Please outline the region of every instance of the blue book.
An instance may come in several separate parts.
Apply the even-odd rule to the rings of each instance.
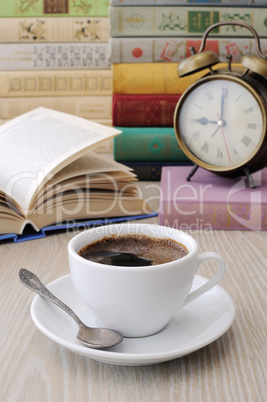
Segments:
[[[135,220],[144,219],[150,218],[158,216],[158,212],[153,212],[148,214],[128,216],[116,217],[104,219],[80,220],[75,221],[71,221],[59,224],[52,225],[44,227],[38,232],[28,226],[23,234],[9,233],[0,235],[0,242],[7,241],[12,241],[16,243],[39,239],[47,237],[49,235],[53,235],[58,234],[64,232],[68,232],[79,231],[89,229],[97,226],[104,225],[112,223],[121,223],[127,221]]]

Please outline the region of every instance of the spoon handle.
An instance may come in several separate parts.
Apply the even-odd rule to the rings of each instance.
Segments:
[[[78,325],[82,324],[81,320],[79,318],[70,308],[59,299],[50,292],[42,283],[37,276],[30,271],[26,269],[20,269],[19,274],[20,281],[26,286],[38,294],[42,297],[50,301],[56,305],[61,308],[71,316],[75,321]]]

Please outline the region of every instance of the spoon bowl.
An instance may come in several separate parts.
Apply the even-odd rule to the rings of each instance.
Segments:
[[[79,328],[78,332],[76,336],[77,340],[85,346],[96,349],[103,349],[111,347],[121,343],[123,339],[123,335],[116,331],[111,329],[105,328],[95,328],[86,326],[72,310],[64,303],[55,296],[46,288],[35,274],[30,271],[26,269],[20,269],[19,274],[20,281],[27,287],[35,292],[42,297],[50,301],[56,305],[61,308],[71,316],[75,321]]]

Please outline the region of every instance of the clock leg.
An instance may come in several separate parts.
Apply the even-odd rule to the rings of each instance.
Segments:
[[[250,188],[255,188],[256,186],[253,178],[248,169],[245,169],[245,173],[247,177],[249,184]]]
[[[191,178],[195,173],[199,166],[195,164],[189,174],[187,178],[185,179],[188,181],[190,181]]]

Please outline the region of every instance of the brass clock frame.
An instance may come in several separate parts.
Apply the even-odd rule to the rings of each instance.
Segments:
[[[222,173],[231,176],[235,175],[239,173],[244,173],[244,168],[248,165],[250,173],[258,170],[257,155],[263,151],[267,152],[267,103],[263,97],[250,85],[240,76],[232,73],[230,74],[226,72],[206,76],[201,78],[200,80],[190,86],[181,96],[176,106],[174,114],[174,126],[175,132],[179,146],[190,160],[192,161],[200,167],[218,173]],[[236,164],[228,166],[221,166],[210,164],[200,159],[193,153],[191,151],[184,140],[179,127],[179,119],[182,107],[189,94],[194,91],[197,87],[202,85],[207,82],[215,80],[223,80],[221,79],[232,81],[244,87],[253,95],[257,102],[261,111],[263,122],[262,132],[258,146],[248,158]],[[266,155],[266,164],[267,162],[267,154]],[[264,162],[262,167],[264,167],[265,163]]]
[[[226,21],[227,22],[216,23],[210,26],[204,33],[198,54],[192,47],[190,50],[192,55],[178,64],[178,75],[181,77],[189,75],[207,68],[209,68],[209,73],[191,85],[181,96],[176,106],[174,114],[173,123],[175,132],[179,145],[184,152],[196,165],[186,180],[190,180],[197,168],[201,167],[212,172],[226,176],[247,176],[251,187],[254,187],[253,178],[249,175],[267,166],[267,65],[267,55],[264,55],[261,49],[258,35],[254,28],[245,23]],[[202,85],[203,83],[215,79],[223,79],[233,81],[246,88],[255,98],[260,108],[263,119],[263,125],[260,142],[257,147],[246,160],[231,166],[219,166],[206,163],[193,154],[184,141],[179,128],[179,120],[180,110],[187,96],[198,86]],[[232,71],[231,60],[231,55],[228,59],[228,69],[213,70],[212,67],[219,62],[219,58],[215,52],[207,51],[203,52],[205,47],[207,36],[213,29],[222,25],[237,25],[248,29],[254,35],[258,55],[250,54],[244,55],[241,60],[241,66]]]

